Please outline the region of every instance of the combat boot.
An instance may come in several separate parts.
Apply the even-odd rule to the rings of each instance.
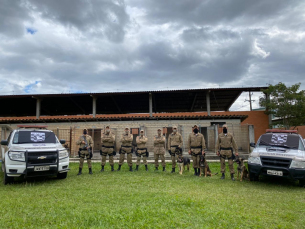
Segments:
[[[111,171],[114,171],[114,166],[112,165],[111,167]]]
[[[77,175],[81,175],[82,173],[82,168],[79,168],[79,171]]]
[[[221,179],[225,179],[225,175],[226,174],[222,173]]]
[[[158,167],[155,167],[155,171],[159,170],[158,169]]]
[[[139,165],[136,165],[136,167],[135,171],[138,171]]]
[[[175,173],[175,168],[172,168],[172,169],[171,173]]]
[[[163,168],[163,172],[167,171],[166,170],[164,166]]]
[[[234,174],[232,172],[231,176],[231,180],[234,181],[235,181]]]
[[[103,165],[100,172],[104,172],[104,167]]]
[[[145,170],[148,171],[148,168],[146,164],[145,166]]]
[[[129,171],[131,171],[132,173],[133,170],[131,165]]]
[[[200,176],[200,168],[197,168],[197,176]]]
[[[117,170],[118,171],[122,170],[121,169],[121,165],[120,164]]]
[[[89,174],[94,174],[92,172],[92,168],[89,168]]]

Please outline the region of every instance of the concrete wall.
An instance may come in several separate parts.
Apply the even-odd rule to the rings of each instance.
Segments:
[[[163,120],[129,121],[118,121],[96,122],[86,122],[64,123],[47,123],[35,124],[38,125],[47,125],[49,130],[53,130],[55,134],[57,134],[60,139],[65,139],[68,145],[71,146],[71,153],[75,155],[78,149],[76,142],[80,135],[82,135],[82,130],[85,128],[89,129],[91,136],[96,139],[97,135],[97,131],[103,131],[106,125],[110,125],[116,136],[116,148],[117,152],[120,147],[119,139],[126,126],[130,128],[145,128],[145,134],[148,138],[147,148],[151,153],[153,150],[153,138],[157,133],[157,128],[170,127],[177,125],[180,133],[182,134],[184,143],[183,146],[184,151],[187,151],[187,143],[188,137],[192,130],[192,127],[195,123],[201,127],[207,127],[209,151],[215,151],[215,137],[214,126],[211,126],[211,122],[227,122],[229,131],[233,134],[239,147],[243,151],[247,151],[249,144],[249,138],[248,125],[241,125],[238,119],[222,119],[220,120]],[[9,127],[16,129],[17,125],[13,124]],[[72,141],[70,143],[70,133]],[[94,134],[91,132],[95,129]],[[98,148],[93,150],[99,150]]]

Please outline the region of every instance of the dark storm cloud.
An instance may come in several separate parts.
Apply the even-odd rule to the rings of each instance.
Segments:
[[[145,10],[147,22],[160,23],[176,22],[185,25],[189,25],[196,24],[204,26],[205,25],[228,24],[237,22],[243,24],[267,22],[275,17],[284,17],[287,13],[298,10],[299,5],[303,4],[302,1],[294,0],[295,1],[277,0],[273,0],[269,1],[263,0],[252,1],[236,0],[213,1],[209,0],[196,0],[190,1],[184,0],[180,1],[172,0],[163,1],[149,0],[144,1],[140,0],[128,0],[127,2]]]
[[[105,37],[111,41],[116,42],[120,42],[124,39],[125,33],[125,27],[129,20],[129,16],[126,14],[124,2],[120,0],[116,1],[102,0],[63,0],[59,1],[39,0],[19,0],[14,1],[8,0],[1,1],[0,14],[0,18],[2,22],[0,25],[0,33],[10,36],[19,36],[25,33],[27,29],[24,27],[24,23],[35,20],[35,12],[43,18],[53,23],[58,23],[69,28],[76,28],[82,33],[89,34],[94,36]],[[35,31],[35,28],[31,28],[31,31]]]
[[[0,36],[1,38],[1,34],[13,38],[20,36],[25,33],[25,29],[23,23],[26,20],[31,20],[31,18],[28,13],[25,9],[25,4],[21,1],[1,0],[0,5]]]
[[[41,13],[43,18],[56,22],[68,27],[74,27],[85,33],[99,36],[104,35],[110,40],[116,42],[121,42],[124,38],[125,33],[124,26],[129,22],[129,18],[125,11],[124,1],[118,0],[119,1],[99,0],[62,0],[58,1],[40,0],[27,0],[31,6],[32,10]]]
[[[305,85],[304,73],[305,51],[305,22],[304,17],[305,5],[304,1],[267,1],[263,0],[253,1],[235,0],[214,1],[200,0],[185,1],[129,0],[124,1],[88,0],[21,0],[17,1],[2,0],[0,6],[0,67],[1,93],[41,93],[122,91],[217,87],[260,86],[281,81],[290,84],[301,82]]]

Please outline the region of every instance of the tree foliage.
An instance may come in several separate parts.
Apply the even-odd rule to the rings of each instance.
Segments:
[[[284,83],[280,82],[275,85],[269,85],[269,88],[262,91],[268,96],[264,97],[260,97],[259,105],[266,108],[266,114],[272,114],[279,120],[275,124],[281,124],[285,129],[289,129],[290,127],[294,127],[305,124],[305,90],[299,90],[301,83],[297,83],[289,87],[287,87]]]

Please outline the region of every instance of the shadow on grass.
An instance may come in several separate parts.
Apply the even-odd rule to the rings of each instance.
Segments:
[[[255,182],[255,183],[259,183],[268,185],[273,186],[293,187],[298,187],[299,183],[298,181],[286,178],[277,177],[267,176],[260,176],[259,182]]]
[[[38,185],[55,184],[61,180],[56,177],[52,176],[50,177],[46,176],[38,177],[31,177],[25,178],[23,176],[19,177],[15,177],[13,182],[10,184],[7,185],[25,185],[23,186],[30,185]],[[1,182],[3,185],[3,179],[4,173],[2,172],[0,172]]]

